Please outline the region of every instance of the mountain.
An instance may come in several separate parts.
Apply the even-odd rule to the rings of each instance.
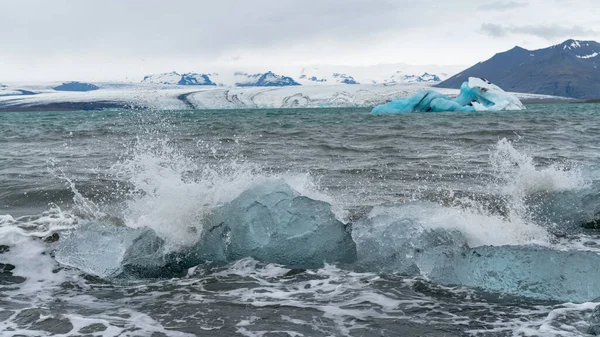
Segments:
[[[307,69],[303,69],[299,77],[300,83],[309,85],[320,84],[324,84],[328,85],[337,84],[361,84],[354,77],[345,73],[335,72],[324,74],[322,72],[318,72],[317,71],[318,75],[307,75]],[[313,68],[312,71],[319,68]]]
[[[169,73],[165,73],[145,76],[142,82],[145,83],[159,84],[176,85],[195,85],[199,86],[204,85],[212,86],[216,85],[210,78],[208,74],[188,73],[180,74],[176,72],[171,72]]]
[[[448,88],[457,88],[470,77],[482,77],[494,83],[507,91],[570,97],[581,99],[590,99],[600,97],[600,43],[593,41],[580,41],[571,39],[557,45],[537,50],[529,50],[519,47],[497,54],[488,60],[479,63],[440,83],[437,87]]]
[[[385,83],[437,83],[441,81],[440,77],[434,74],[430,74],[426,72],[421,75],[408,75],[398,71],[388,79],[385,80]]]
[[[348,85],[365,84],[394,84],[419,83],[434,84],[447,78],[465,67],[449,66],[442,67],[433,65],[417,66],[398,63],[367,66],[349,66],[323,65],[304,67],[289,66],[277,68],[264,72],[264,70],[251,67],[242,69],[236,68],[222,68],[212,69],[206,73],[182,73],[175,72],[147,75],[141,82],[146,83],[166,85],[213,85],[231,87],[244,87],[255,86],[262,87],[310,85],[331,85],[344,84]]]
[[[74,81],[70,82],[66,82],[60,85],[53,88],[54,90],[59,91],[76,91],[85,92],[90,91],[97,90],[100,88],[99,87],[93,84]]]
[[[250,74],[243,72],[236,72],[234,75],[236,80],[235,85],[239,87],[247,87],[251,86],[264,87],[297,86],[302,84],[296,82],[292,77],[278,75],[270,71],[264,73]]]
[[[394,84],[417,83],[428,83],[435,84],[447,78],[458,70],[463,68],[449,67],[446,69],[436,66],[412,66],[401,64],[392,64],[390,65],[381,65],[357,67],[341,66],[318,66],[303,68],[298,78],[300,83],[304,85],[321,85],[344,84]]]

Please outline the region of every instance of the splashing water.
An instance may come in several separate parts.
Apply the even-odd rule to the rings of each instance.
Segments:
[[[324,201],[331,201],[330,197],[320,192],[309,174],[288,174],[284,175],[266,174],[257,166],[238,159],[223,158],[211,163],[187,156],[175,148],[165,139],[152,142],[138,141],[130,157],[113,166],[115,175],[126,179],[134,187],[125,203],[123,214],[125,225],[134,228],[148,227],[154,230],[168,241],[175,248],[189,245],[198,239],[202,232],[201,222],[203,218],[217,207],[224,205],[252,186],[270,179],[283,179],[302,194]]]

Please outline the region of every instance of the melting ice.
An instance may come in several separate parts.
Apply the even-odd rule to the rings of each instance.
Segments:
[[[246,257],[251,257],[267,263],[277,263],[296,268],[314,268],[322,266],[324,262],[337,263],[351,263],[356,259],[356,249],[348,226],[336,219],[328,203],[302,196],[281,180],[266,182],[249,189],[229,203],[217,209],[205,219],[203,225],[205,229],[200,239],[192,245],[175,252],[169,252],[165,247],[165,241],[157,236],[154,230],[146,228],[142,229],[92,223],[86,225],[69,237],[62,241],[56,253],[56,259],[61,263],[101,277],[113,277],[122,275],[153,276],[168,276],[208,261],[217,262],[230,262]]]

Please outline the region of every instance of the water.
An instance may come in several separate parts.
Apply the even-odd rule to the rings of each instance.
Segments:
[[[216,111],[126,111],[1,113],[0,120],[0,330],[3,336],[505,336],[579,336],[586,333],[594,302],[572,303],[539,300],[469,288],[437,285],[418,275],[407,276],[350,265],[326,265],[321,269],[295,270],[246,258],[226,265],[204,265],[189,269],[186,275],[160,279],[101,279],[57,263],[52,255],[62,239],[52,243],[54,232],[62,238],[89,221],[139,228],[153,228],[173,250],[190,245],[202,231],[202,219],[250,187],[273,178],[282,179],[303,195],[330,203],[339,221],[355,223],[378,207],[403,207],[426,228],[458,230],[471,246],[536,244],[558,250],[573,249],[597,251],[600,238],[595,231],[581,229],[581,222],[600,209],[598,190],[600,154],[600,105],[580,105],[531,105],[523,112],[371,115],[368,109],[235,110]]]

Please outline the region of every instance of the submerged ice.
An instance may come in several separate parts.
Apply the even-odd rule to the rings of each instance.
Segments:
[[[513,110],[522,110],[526,108],[515,95],[506,92],[497,86],[484,79],[471,77],[468,81],[463,83],[460,89],[460,93],[456,98],[452,99],[442,94],[431,90],[419,92],[412,97],[404,98],[397,98],[388,103],[377,106],[373,108],[372,113],[398,113],[421,112],[444,112],[448,111],[461,112],[488,111]]]
[[[56,260],[65,265],[75,267],[87,273],[106,278],[125,275],[146,276],[168,276],[180,273],[186,269],[207,262],[230,262],[246,257],[251,257],[267,263],[275,263],[298,268],[311,268],[323,266],[323,262],[338,263],[350,263],[356,259],[356,249],[348,226],[336,219],[329,204],[300,195],[284,182],[279,180],[267,182],[249,189],[205,218],[203,225],[204,231],[194,244],[170,252],[164,240],[153,229],[123,227],[93,223],[88,223],[62,241],[56,252]]]

